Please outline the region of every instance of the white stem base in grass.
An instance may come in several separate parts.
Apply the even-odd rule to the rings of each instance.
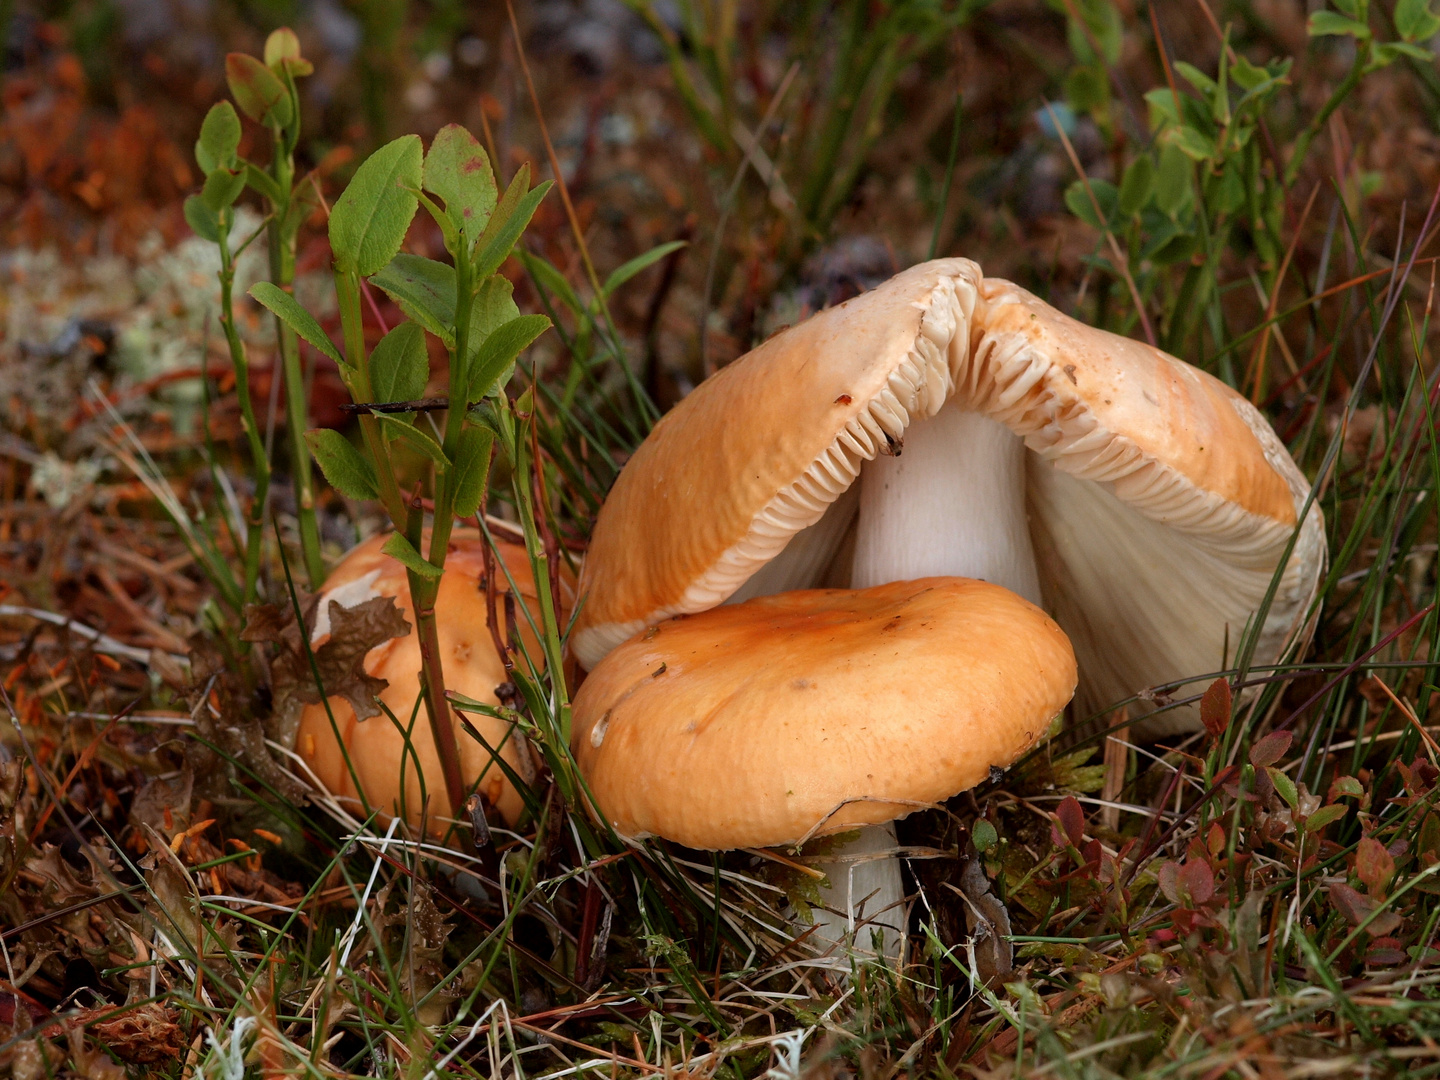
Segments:
[[[874,935],[883,934],[879,957],[893,962],[899,958],[904,937],[905,910],[903,881],[897,851],[898,843],[893,822],[861,829],[858,837],[821,860],[812,861],[808,864],[826,875],[830,886],[819,889],[822,908],[812,908],[816,928],[809,940],[815,948],[840,962],[839,966],[849,969],[849,948],[862,957],[876,957]]]
[[[1037,605],[1041,603],[1039,581],[1027,521],[1025,495],[1025,446],[1021,439],[1000,423],[948,403],[932,418],[919,420],[906,431],[900,454],[866,462],[862,469],[859,517],[851,587],[860,588],[933,576],[956,576],[982,580],[1005,587]]]

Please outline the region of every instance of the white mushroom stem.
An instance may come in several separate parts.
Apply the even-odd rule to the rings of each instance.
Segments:
[[[858,526],[851,584],[854,589],[931,576],[966,577],[996,583],[1039,605],[1042,600],[1026,516],[1025,493],[1025,448],[1022,440],[1002,424],[949,403],[932,418],[919,421],[907,430],[896,455],[879,457],[863,465]]]
[[[899,860],[895,854],[898,844],[893,822],[862,829],[858,838],[838,849],[827,858],[810,861],[810,866],[826,874],[829,884],[820,888],[822,906],[812,909],[816,928],[811,939],[817,950],[848,960],[840,946],[852,944],[857,953],[875,955],[875,933],[884,936],[879,955],[894,961],[899,957],[905,922],[904,893]]]
[[[948,403],[936,416],[911,425],[897,454],[865,463],[860,478],[860,502],[851,586],[857,588],[933,576],[968,577],[1000,585],[1038,605],[1042,598],[1027,521],[1025,498],[1025,447],[1022,440],[1002,424]],[[903,884],[897,856],[863,859],[864,855],[895,849],[894,823],[863,829],[859,838],[835,853],[833,860],[822,865],[831,887],[822,891],[822,903],[842,914],[817,913],[817,936],[835,942],[855,930],[854,907],[863,901],[864,914],[903,930]],[[885,956],[896,958],[901,934],[894,928],[886,934]],[[862,922],[853,942],[858,950],[870,951],[871,935]]]

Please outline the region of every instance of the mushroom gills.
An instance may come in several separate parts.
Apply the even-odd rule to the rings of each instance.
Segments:
[[[933,576],[967,577],[999,585],[1040,606],[1040,586],[1026,515],[1026,449],[1022,439],[1000,423],[949,402],[932,418],[920,419],[906,430],[903,445],[894,456],[881,456],[864,464],[860,479],[860,502],[851,585],[856,588]]]

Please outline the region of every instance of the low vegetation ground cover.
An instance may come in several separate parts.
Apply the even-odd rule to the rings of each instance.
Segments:
[[[964,1074],[1218,1076],[1428,1075],[1440,1067],[1440,867],[1436,381],[1431,328],[1440,209],[1440,19],[1418,0],[957,3],[486,5],[361,0],[349,7],[179,4],[168,35],[123,4],[0,4],[8,32],[0,132],[0,492],[0,945],[0,1057],[15,1076],[959,1076]],[[339,650],[290,656],[284,628],[343,549],[387,526],[421,596],[445,557],[421,529],[436,505],[465,511],[455,528],[524,543],[539,583],[576,567],[595,511],[627,456],[666,407],[769,333],[932,254],[968,256],[1088,322],[1149,341],[1219,376],[1262,408],[1314,484],[1331,545],[1310,649],[1280,666],[1256,666],[1243,633],[1209,673],[1077,716],[1003,778],[901,822],[911,933],[899,967],[817,960],[781,916],[816,897],[803,852],[698,853],[659,841],[621,844],[583,814],[568,746],[567,623],[552,591],[523,613],[538,629],[503,710],[544,759],[517,826],[465,819],[439,840],[317,794],[281,730],[283,669],[316,672],[333,692],[353,673]],[[1139,711],[1198,703],[1205,730],[1150,745],[1128,737]],[[364,412],[377,355],[401,398],[431,401],[413,424]],[[454,180],[483,159],[496,186]]]

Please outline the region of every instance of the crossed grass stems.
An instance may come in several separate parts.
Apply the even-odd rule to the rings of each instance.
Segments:
[[[511,643],[522,710],[499,710],[541,750],[555,785],[537,792],[512,775],[534,830],[491,829],[491,847],[469,843],[469,823],[456,823],[454,844],[419,839],[396,820],[385,829],[327,798],[299,808],[238,760],[229,760],[258,802],[289,835],[322,838],[328,859],[308,865],[314,884],[277,925],[196,889],[191,874],[209,867],[173,865],[189,884],[200,940],[188,937],[189,919],[160,905],[153,941],[181,974],[163,989],[151,968],[151,998],[183,1006],[217,1035],[202,1061],[208,1073],[251,1037],[321,1076],[338,1046],[348,1071],[382,1075],[523,1074],[526,1056],[539,1055],[549,1073],[665,1072],[671,1066],[749,1076],[774,1061],[777,1075],[798,1075],[798,1054],[855,1056],[858,1046],[894,1065],[925,1062],[943,1076],[974,1050],[1012,1035],[1016,1067],[1078,1075],[1156,1039],[1139,1007],[1116,1011],[1078,1055],[1037,1011],[1035,993],[1007,996],[976,983],[964,947],[948,946],[925,924],[926,953],[900,975],[856,962],[848,983],[801,954],[772,913],[785,887],[717,856],[708,863],[664,843],[622,844],[588,819],[566,740],[558,656],[565,630],[531,609],[510,582],[515,611],[545,645],[532,657],[522,635]],[[1433,270],[1419,320],[1404,299],[1433,228],[1434,204],[1407,257],[1399,238],[1383,289],[1373,273],[1321,292],[1343,304],[1310,377],[1322,404],[1331,393],[1344,343],[1368,328],[1370,341],[1337,429],[1326,438],[1324,409],[1281,419],[1327,513],[1332,554],[1316,641],[1340,659],[1256,667],[1247,629],[1228,669],[1147,692],[1161,710],[1195,702],[1216,678],[1245,693],[1220,737],[1157,759],[1161,798],[1120,806],[1144,823],[1119,865],[1136,882],[1230,808],[1219,780],[1265,725],[1301,728],[1303,752],[1283,769],[1295,782],[1320,791],[1330,757],[1350,749],[1349,774],[1369,762],[1377,779],[1425,749],[1413,725],[1386,732],[1397,706],[1357,703],[1353,688],[1362,677],[1431,672],[1440,637],[1435,598],[1419,596],[1406,567],[1434,556],[1429,511],[1440,491],[1440,453],[1433,424],[1439,374],[1426,375],[1420,359],[1433,301]],[[563,387],[532,378],[532,407],[507,491],[539,579],[557,545],[552,497],[566,514],[584,519],[618,470],[615,455],[640,439],[650,417],[605,309],[605,288],[589,304],[560,289],[533,254],[525,259],[561,333],[573,363]],[[1249,1037],[1271,1037],[1330,1013],[1353,1025],[1359,1040],[1324,1047],[1356,1067],[1396,1060],[1384,1043],[1397,1028],[1417,1044],[1440,1029],[1433,1007],[1392,995],[1387,1003],[1359,1003],[1338,962],[1343,945],[1326,958],[1316,946],[1335,917],[1318,915],[1318,882],[1358,847],[1353,817],[1332,830],[1347,841],[1315,868],[1282,867],[1263,899],[1282,920],[1268,935],[1267,966],[1279,935],[1292,944],[1266,997],[1223,1006],[1213,1020],[1248,1010]],[[1158,893],[1121,925],[1080,912],[1058,927],[1048,915],[1012,940],[1024,947],[1055,945],[1086,949],[1101,961],[1125,960],[1173,910]],[[456,930],[443,975],[427,978],[417,896],[447,900],[461,871],[489,889],[490,905],[446,904]],[[1196,1076],[1233,1063],[1241,1040],[1207,1042],[1181,1024],[1164,1071]],[[1110,710],[1079,723],[1020,765],[1020,771],[1096,746],[1121,725]],[[1379,407],[1379,421],[1359,470],[1345,471],[1340,449],[1367,386]],[[1365,247],[1342,196],[1322,250]],[[594,993],[608,938],[642,963]],[[525,987],[537,977],[577,1002],[524,1015]],[[1428,803],[1380,816],[1388,836],[1414,838]],[[336,876],[356,911],[333,925],[316,903]],[[1440,973],[1426,951],[1404,977],[1410,994],[1440,985]],[[218,930],[222,918],[241,924],[260,948],[233,950]],[[1321,687],[1285,714],[1281,696],[1296,679],[1318,679]],[[1263,324],[1223,343],[1226,354],[1293,314],[1271,310]],[[459,988],[446,1023],[430,1029],[418,1017]],[[271,745],[295,780],[316,787],[293,752]],[[1436,687],[1422,676],[1412,712],[1427,718]],[[406,893],[402,912],[373,903],[394,882]],[[566,1017],[592,1024],[578,1039],[549,1028]],[[135,461],[159,495],[169,490],[156,464]],[[548,960],[533,949],[536,929],[560,944]],[[196,542],[207,542],[207,522],[192,522],[173,504]],[[408,715],[374,719],[413,731],[420,701]],[[1392,904],[1424,876],[1414,873],[1389,892]],[[1031,977],[1066,985],[1041,959]],[[1036,862],[1032,877],[1064,859],[1059,851]],[[1310,965],[1303,977],[1288,976],[1287,957]],[[601,343],[596,359],[576,346],[587,337]],[[299,605],[288,561],[283,590]],[[1433,943],[1438,911],[1419,940]],[[67,829],[85,842],[56,796]],[[994,790],[978,795],[981,804],[1008,797]],[[140,897],[115,881],[117,896]]]

